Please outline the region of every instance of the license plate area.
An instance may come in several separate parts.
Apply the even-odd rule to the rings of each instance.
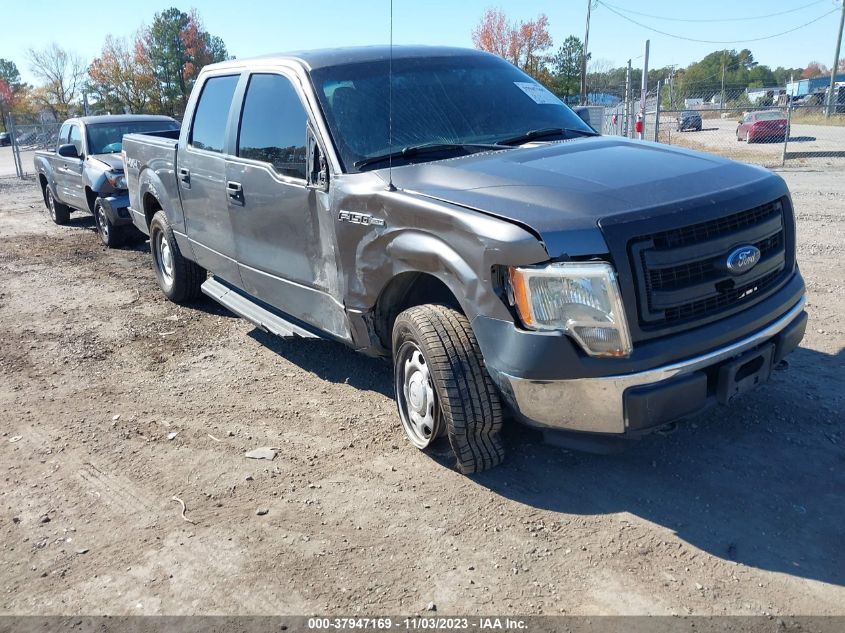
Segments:
[[[737,396],[750,390],[767,381],[770,377],[775,346],[771,343],[760,348],[747,352],[739,357],[722,365],[719,369],[717,387],[717,398],[720,403],[726,404]]]

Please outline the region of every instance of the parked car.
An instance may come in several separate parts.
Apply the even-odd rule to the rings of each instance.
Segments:
[[[772,368],[798,345],[805,331],[804,284],[795,261],[795,228],[789,192],[782,178],[764,169],[681,148],[598,135],[549,91],[506,61],[481,51],[430,47],[366,47],[229,61],[204,67],[191,94],[179,140],[136,134],[124,138],[131,215],[137,228],[150,235],[154,273],[163,292],[173,302],[186,303],[205,293],[261,329],[282,336],[323,337],[392,361],[399,419],[412,445],[424,450],[446,434],[461,473],[475,472],[498,464],[505,455],[500,434],[506,408],[554,443],[613,441],[634,438],[737,396],[766,381]]]
[[[179,123],[170,117],[143,115],[108,115],[67,119],[60,128],[55,150],[40,150],[35,152],[34,161],[45,204],[55,224],[66,224],[74,210],[88,210],[94,215],[100,239],[108,247],[117,247],[136,234],[128,210],[128,198],[121,154],[123,135],[134,132],[161,133],[178,138]]]
[[[692,110],[686,110],[677,115],[676,123],[677,131],[691,130],[698,131],[702,131],[702,120],[701,115],[699,112]]]
[[[789,127],[787,117],[779,110],[767,110],[763,111],[746,113],[740,121],[736,131],[737,142],[744,140],[748,143],[763,141],[782,142],[789,136]]]
[[[10,146],[11,144],[11,137],[9,133],[7,132],[3,132],[1,133],[0,134],[0,147],[5,146]]]

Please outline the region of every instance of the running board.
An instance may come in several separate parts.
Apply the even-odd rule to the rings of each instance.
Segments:
[[[287,320],[263,307],[222,283],[213,277],[209,277],[201,286],[202,292],[235,314],[249,321],[260,329],[281,337],[319,338],[317,335]]]

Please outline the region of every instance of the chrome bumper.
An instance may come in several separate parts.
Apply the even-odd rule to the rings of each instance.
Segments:
[[[506,394],[527,424],[541,428],[613,434],[623,434],[628,426],[624,410],[623,395],[627,388],[652,384],[685,375],[737,356],[773,338],[801,314],[806,301],[803,295],[798,303],[781,317],[764,328],[742,340],[700,356],[637,373],[593,378],[547,381],[523,379],[502,373],[498,376]]]

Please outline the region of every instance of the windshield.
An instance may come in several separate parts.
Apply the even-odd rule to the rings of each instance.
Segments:
[[[516,137],[533,130],[560,128],[592,133],[591,129],[569,108],[537,82],[504,60],[485,55],[403,58],[393,60],[393,144],[389,143],[389,92],[387,60],[326,67],[312,70],[312,80],[343,163],[348,170],[355,171],[354,164],[365,159],[425,144],[488,144]],[[416,160],[436,160],[437,154],[419,154]]]
[[[175,121],[160,120],[156,121],[129,121],[117,123],[106,123],[90,124],[86,125],[89,153],[93,155],[97,154],[118,153],[122,151],[122,139],[125,134],[172,130],[179,130],[179,123]]]
[[[786,118],[781,112],[777,111],[767,111],[765,112],[760,112],[755,115],[756,120],[760,121],[775,120],[781,120]]]

